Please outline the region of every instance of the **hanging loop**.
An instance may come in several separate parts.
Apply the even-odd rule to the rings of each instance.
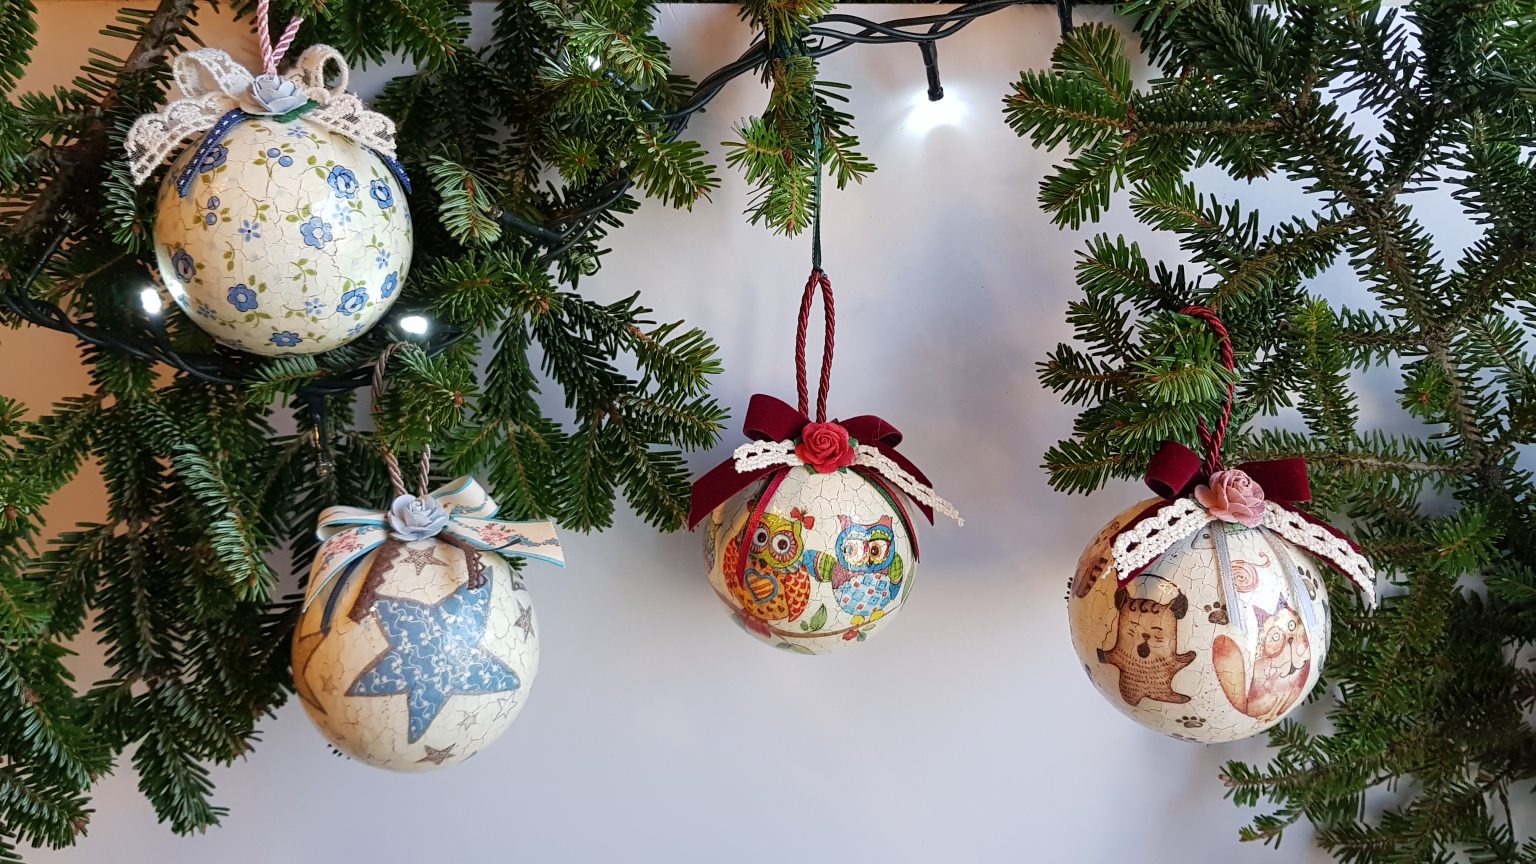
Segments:
[[[1223,464],[1221,452],[1230,421],[1235,398],[1235,381],[1229,377],[1226,397],[1223,405],[1221,417],[1214,431],[1210,430],[1202,418],[1197,425],[1204,452],[1204,467],[1208,476],[1222,470]],[[1206,307],[1191,305],[1181,310],[1181,314],[1203,320],[1218,337],[1220,361],[1229,372],[1235,371],[1235,357],[1230,336],[1225,326],[1216,313]]]
[[[810,416],[807,367],[806,360],[807,337],[813,300],[819,287],[822,296],[824,317],[824,344],[816,402],[815,422],[821,423],[826,422],[826,403],[829,390],[835,339],[835,312],[832,286],[829,277],[819,269],[814,269],[806,284],[802,297],[798,322],[795,357],[797,382],[798,407],[801,414]]]
[[[278,73],[278,65],[294,40],[304,18],[298,16],[291,18],[284,32],[276,45],[272,45],[269,26],[270,8],[270,0],[258,0],[256,18],[260,51],[265,74],[276,77]]]
[[[395,342],[388,345],[381,352],[374,366],[372,383],[373,387],[371,410],[376,419],[381,412],[381,397],[386,385],[385,373],[389,360],[407,343]],[[394,496],[398,497],[407,494],[399,462],[393,451],[385,447],[384,452],[384,459],[390,478]],[[429,496],[430,480],[431,450],[429,446],[424,449],[420,459],[417,497],[425,499]]]

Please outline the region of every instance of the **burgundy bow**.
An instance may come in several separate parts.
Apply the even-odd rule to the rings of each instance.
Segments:
[[[1165,441],[1149,463],[1145,483],[1162,498],[1171,500],[1190,495],[1195,487],[1209,480],[1199,456],[1187,447],[1174,441]],[[1298,457],[1252,462],[1241,465],[1237,468],[1250,476],[1264,491],[1266,500],[1288,505],[1309,502],[1311,497],[1305,461]]]
[[[1186,446],[1173,441],[1165,441],[1149,462],[1145,480],[1146,484],[1164,500],[1153,503],[1122,526],[1116,534],[1124,533],[1178,499],[1190,496],[1198,485],[1208,482],[1209,478],[1201,458]],[[1284,459],[1250,462],[1237,466],[1263,489],[1266,502],[1287,509],[1345,541],[1357,553],[1360,549],[1351,539],[1323,520],[1296,509],[1294,505],[1311,501],[1311,495],[1305,460],[1298,456]],[[1119,581],[1122,586],[1145,570],[1150,563],[1133,571],[1120,574]],[[1331,562],[1336,569],[1344,570],[1335,562]]]
[[[771,466],[747,472],[739,472],[732,457],[702,476],[693,485],[688,525],[691,530],[719,506],[754,482],[775,472],[785,470],[783,466]],[[781,400],[765,394],[756,394],[750,400],[744,422],[744,433],[754,441],[779,441],[798,439],[810,419],[803,413]],[[909,460],[895,449],[903,437],[897,428],[875,415],[862,415],[836,422],[860,443],[875,448],[924,485],[931,485],[925,475]],[[934,517],[931,507],[913,501],[932,524]],[[865,468],[858,468],[861,473],[876,474]]]

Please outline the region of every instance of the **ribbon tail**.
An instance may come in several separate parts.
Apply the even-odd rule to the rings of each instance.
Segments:
[[[1246,463],[1238,467],[1263,489],[1266,499],[1288,505],[1311,501],[1310,487],[1305,460],[1297,457],[1269,460]]]
[[[719,506],[760,479],[781,468],[777,466],[770,466],[747,472],[737,472],[734,457],[722,463],[695,481],[692,488],[687,528],[692,530]]]
[[[1277,504],[1266,509],[1263,527],[1274,531],[1328,564],[1353,582],[1361,591],[1369,605],[1374,605],[1376,600],[1374,567],[1355,542],[1332,525],[1310,514]]]

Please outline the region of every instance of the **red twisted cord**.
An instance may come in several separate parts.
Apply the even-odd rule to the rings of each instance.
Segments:
[[[821,371],[817,395],[815,421],[819,423],[826,422],[826,402],[829,390],[835,339],[835,313],[832,287],[829,277],[819,269],[813,269],[806,284],[802,298],[798,323],[795,358],[797,382],[798,406],[801,414],[809,416],[809,398],[806,362],[807,335],[812,304],[819,286],[823,301],[825,329]]]
[[[1221,418],[1214,432],[1209,430],[1203,419],[1199,421],[1198,430],[1205,451],[1204,458],[1206,474],[1214,474],[1223,468],[1221,450],[1230,423],[1235,397],[1235,383],[1229,380]],[[1230,337],[1227,329],[1215,312],[1205,307],[1192,305],[1181,310],[1181,314],[1203,320],[1218,337],[1221,362],[1228,371],[1235,371],[1235,357]]]

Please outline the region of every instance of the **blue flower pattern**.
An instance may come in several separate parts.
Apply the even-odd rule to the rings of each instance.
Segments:
[[[323,162],[325,180],[338,203],[328,210],[316,203],[315,212],[323,215],[302,214],[296,225],[304,245],[328,254],[338,241],[337,231],[350,222],[371,223],[363,211],[351,212],[360,205],[340,203],[359,199],[365,182],[368,197],[393,220],[395,208],[409,224],[408,210],[396,207],[397,196],[391,183],[375,174],[360,181],[354,167]],[[272,235],[271,213],[264,207],[253,212],[237,194],[233,214],[218,195],[207,196],[187,217],[187,224],[215,230],[210,239],[238,236],[240,243],[252,244],[256,251],[242,254],[239,244],[222,246],[224,262],[217,268],[233,270],[246,254],[260,255],[265,231]],[[206,323],[216,337],[231,344],[249,344],[233,334],[220,333],[212,327],[230,327],[244,315],[245,322],[268,320],[269,316],[258,312],[263,300],[250,280],[222,289],[211,283],[200,297],[194,288],[190,298],[181,297],[184,307],[197,320]],[[361,317],[345,329],[347,339],[365,332],[373,323],[369,314],[374,286],[358,286],[344,292],[338,300],[332,300],[322,288],[318,296],[302,297],[303,315],[317,322],[332,314]],[[198,262],[206,255],[216,257],[221,253],[218,245],[205,250],[194,243],[189,249],[172,247],[169,251],[169,268],[180,282],[190,285],[211,261]],[[392,249],[375,237],[372,243],[375,267],[387,274],[376,284],[378,301],[389,301],[398,293],[401,278]],[[202,153],[195,166],[198,174],[208,174],[230,163],[231,150],[229,140],[212,146]],[[290,350],[315,339],[325,344],[327,337],[272,328],[267,338],[271,346]],[[280,166],[293,167],[296,158],[282,151],[295,145],[281,147],[266,147],[254,151]],[[301,159],[308,140],[321,141],[302,129],[291,126],[284,131],[301,149]],[[208,289],[223,290],[229,306],[236,314],[232,320]],[[220,222],[235,223],[228,228],[215,229]],[[349,226],[341,235],[350,239],[352,230]],[[222,181],[209,179],[210,189]],[[285,298],[275,295],[280,307]]]
[[[330,171],[327,177],[327,181],[338,197],[350,199],[355,197],[358,187],[358,183],[354,174],[351,170],[341,166],[334,166]]]
[[[306,245],[319,249],[323,249],[326,243],[333,239],[332,226],[317,216],[312,216],[309,220],[300,226],[300,232]]]
[[[215,145],[206,152],[198,166],[198,173],[208,173],[225,164],[228,157],[228,147],[221,145]]]
[[[238,312],[247,312],[255,310],[258,305],[257,293],[244,284],[237,284],[229,289],[227,298]]]
[[[361,311],[368,302],[368,294],[366,288],[357,288],[343,293],[336,309],[340,314],[349,315]]]
[[[196,275],[196,266],[191,255],[184,249],[176,251],[172,257],[173,268],[178,278],[183,282],[188,282]]]
[[[373,179],[370,184],[370,195],[378,204],[382,209],[388,209],[392,207],[394,203],[393,193],[388,184],[383,179]]]

